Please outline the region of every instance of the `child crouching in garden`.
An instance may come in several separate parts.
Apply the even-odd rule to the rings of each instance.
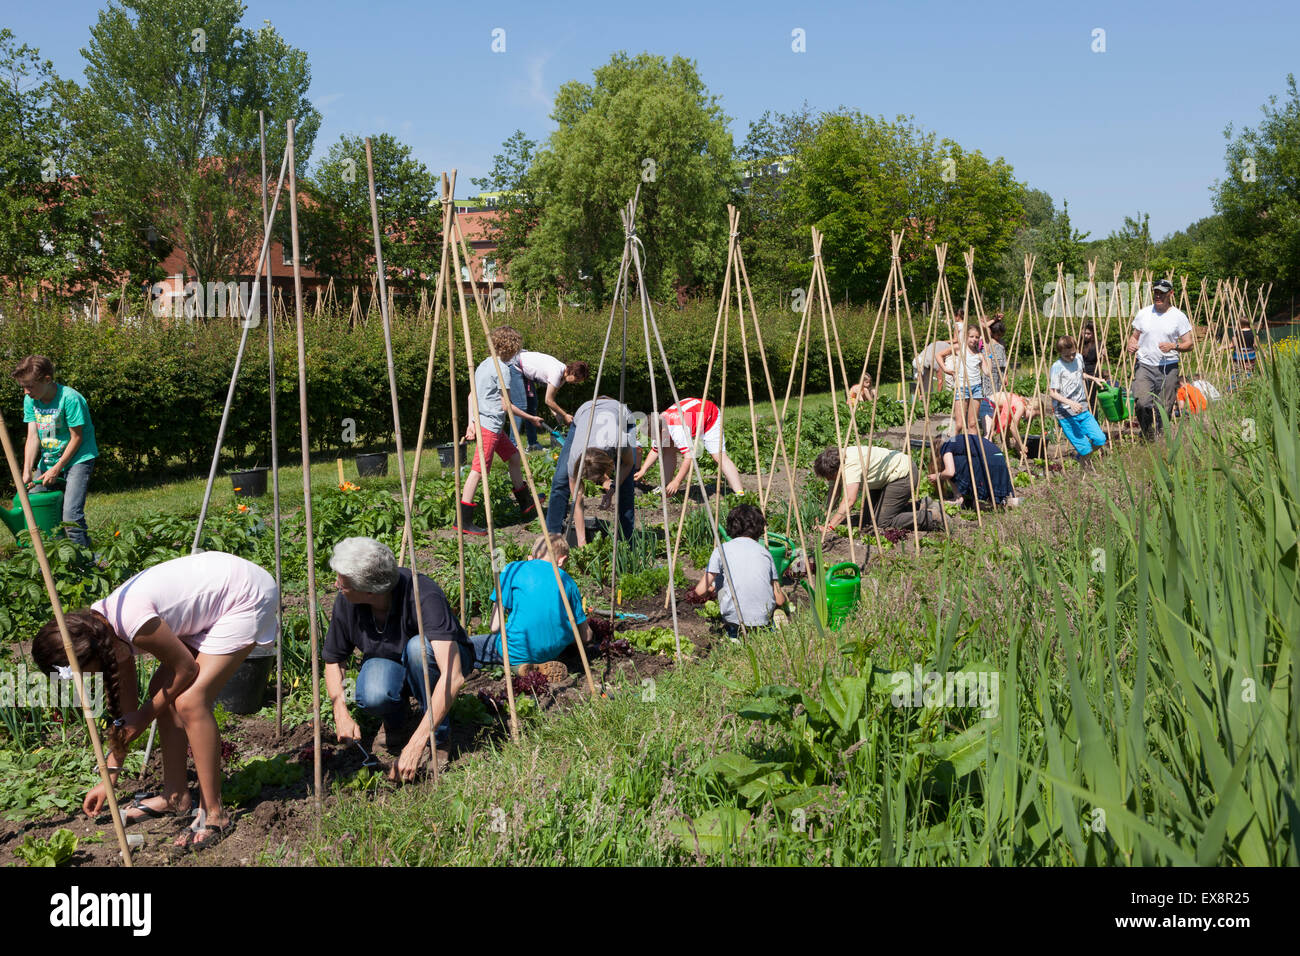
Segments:
[[[747,628],[770,626],[774,609],[786,603],[774,562],[764,540],[766,523],[762,511],[754,505],[740,503],[730,511],[726,520],[726,531],[732,540],[722,543],[721,550],[715,548],[694,593],[702,597],[716,595],[728,637],[737,641],[741,623]]]
[[[552,684],[566,678],[569,670],[557,659],[573,641],[574,635],[556,580],[556,568],[580,635],[586,642],[588,628],[579,590],[575,582],[563,569],[570,550],[563,536],[551,533],[550,542],[555,559],[555,567],[548,561],[547,535],[537,537],[528,559],[507,564],[501,573],[500,584],[504,599],[498,602],[496,589],[489,598],[495,603],[488,634],[470,636],[475,650],[475,667],[502,663],[501,629],[501,608],[506,610],[506,638],[511,667],[521,674],[540,670]]]

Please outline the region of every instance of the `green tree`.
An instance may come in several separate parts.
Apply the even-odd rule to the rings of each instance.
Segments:
[[[1022,186],[1014,180],[1011,167],[1002,159],[991,161],[977,151],[967,151],[957,144],[920,129],[904,116],[892,122],[847,110],[825,117],[815,135],[798,155],[787,188],[801,220],[816,226],[826,235],[824,254],[832,292],[860,302],[877,300],[883,291],[891,259],[890,231],[902,231],[904,238],[901,253],[905,279],[912,290],[929,290],[937,279],[934,244],[950,243],[947,269],[954,291],[964,288],[964,250],[973,244],[977,253],[977,266],[990,274],[1012,243],[1018,223],[1023,219]],[[991,287],[983,288],[986,295],[998,292],[995,272]]]
[[[743,185],[735,200],[741,214],[740,240],[748,274],[755,294],[761,298],[784,297],[795,287],[807,282],[807,261],[811,251],[811,241],[807,227],[801,221],[795,204],[790,201],[789,176],[794,164],[817,132],[822,118],[807,103],[789,114],[768,111],[750,124],[747,137],[736,152]]]
[[[255,32],[239,26],[246,8],[237,0],[112,0],[91,29],[90,44],[81,51],[87,62],[84,85],[64,83],[58,97],[75,135],[73,168],[91,183],[98,207],[106,211],[105,247],[111,265],[137,274],[153,272],[173,244],[182,251],[197,280],[222,278],[251,267],[260,241],[258,110],[266,113],[268,164],[274,177],[285,140],[285,121],[295,119],[296,161],[303,173],[321,117],[306,98],[311,76],[305,53],[289,46],[269,23]]]
[[[528,244],[510,260],[510,282],[520,290],[557,287],[592,303],[605,303],[614,290],[624,241],[619,209],[640,189],[636,228],[644,250],[645,277],[650,295],[663,299],[676,292],[717,288],[725,258],[726,226],[725,206],[733,183],[732,141],[723,112],[700,78],[695,63],[687,59],[619,53],[595,71],[592,84],[570,81],[558,89],[552,119],[559,125],[536,155],[528,177],[541,202],[538,220],[528,236]]]
[[[313,201],[303,220],[306,248],[318,272],[339,276],[352,284],[366,285],[374,272],[374,243],[369,199],[364,137],[344,135],[330,147],[307,186]],[[384,258],[388,282],[410,285],[421,282],[421,274],[435,278],[440,255],[441,215],[438,184],[433,174],[413,156],[410,148],[387,133],[371,138],[377,208],[383,239]]]
[[[497,215],[485,235],[496,244],[495,257],[503,266],[507,277],[511,275],[510,263],[527,247],[530,234],[540,219],[541,211],[535,164],[537,144],[520,130],[516,130],[503,144],[502,152],[495,155],[492,169],[486,177],[472,179],[473,184],[486,191],[499,191],[503,194],[497,202]]]
[[[1276,94],[1261,108],[1265,118],[1257,128],[1244,130],[1234,139],[1231,125],[1224,131],[1229,143],[1225,154],[1226,177],[1213,186],[1215,207],[1223,221],[1217,238],[1218,256],[1227,272],[1257,282],[1273,282],[1272,302],[1287,301],[1300,290],[1300,156],[1300,94],[1294,74],[1288,74],[1286,96],[1280,103]]]
[[[83,181],[68,176],[69,133],[50,102],[58,80],[50,61],[41,59],[37,50],[17,43],[14,33],[0,28],[0,275],[21,300],[42,282],[54,291],[67,292],[73,283],[83,287],[103,274],[91,204]]]

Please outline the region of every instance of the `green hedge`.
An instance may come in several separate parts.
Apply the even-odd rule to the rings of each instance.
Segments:
[[[95,484],[103,488],[139,483],[141,474],[202,473],[210,461],[241,330],[228,319],[166,326],[150,318],[131,326],[68,321],[32,313],[0,320],[0,358],[7,373],[24,354],[45,353],[56,363],[58,380],[83,392],[89,403],[101,451]],[[313,452],[335,454],[356,449],[391,450],[393,443],[382,326],[377,318],[351,329],[345,317],[324,317],[307,323],[308,426]],[[269,463],[269,412],[266,328],[251,329],[226,439],[226,468]],[[716,319],[713,309],[666,310],[657,317],[679,395],[697,395],[703,384]],[[565,316],[512,316],[529,348],[598,365],[609,315],[566,311]],[[393,341],[406,443],[415,444],[431,324],[406,315],[394,321]],[[296,342],[292,325],[277,326],[277,394],[281,461],[296,458],[299,445]],[[798,321],[793,313],[766,315],[760,320],[777,397],[784,393]],[[629,316],[625,397],[631,409],[651,411],[651,395],[639,311]],[[446,340],[438,342],[428,441],[451,440]],[[861,366],[872,320],[861,311],[841,314],[838,322],[844,360],[853,376]],[[733,319],[727,366],[727,402],[744,402],[744,367],[738,333]],[[810,394],[828,390],[828,377],[818,322],[805,385]],[[622,349],[621,324],[612,335],[601,392],[618,396]],[[0,404],[13,436],[21,443],[21,391],[8,380]],[[456,365],[462,424],[469,381],[457,322]],[[571,411],[590,395],[591,384],[561,392],[561,403]],[[751,368],[756,396],[765,396],[762,368],[751,336]],[[344,419],[355,421],[355,447],[343,443]],[[883,378],[897,379],[897,356],[887,355]],[[657,385],[661,406],[669,404],[667,383],[660,371]],[[476,360],[486,355],[480,331],[471,336]],[[721,369],[715,368],[709,394],[717,401]]]

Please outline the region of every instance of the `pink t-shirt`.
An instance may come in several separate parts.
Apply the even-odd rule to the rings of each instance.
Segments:
[[[223,552],[207,552],[173,559],[140,572],[91,607],[109,620],[120,638],[131,644],[143,625],[157,616],[187,645],[202,653],[230,654],[250,644],[273,644],[278,596],[274,578],[257,564]]]

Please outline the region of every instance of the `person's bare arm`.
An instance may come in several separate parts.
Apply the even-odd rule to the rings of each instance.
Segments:
[[[133,643],[136,648],[149,653],[171,670],[171,680],[137,711],[125,717],[125,742],[129,743],[166,709],[173,706],[178,697],[194,683],[200,671],[193,653],[162,619],[155,617],[145,624],[136,635]]]
[[[24,451],[24,464],[22,474],[22,480],[25,485],[30,483],[40,449],[39,429],[35,422],[29,422],[27,439]]]
[[[644,459],[640,467],[634,474],[634,481],[640,481],[643,477],[659,458],[659,452],[657,448],[652,447]]]
[[[1140,334],[1138,330],[1134,329],[1131,333],[1126,346],[1127,351],[1132,354],[1136,354],[1139,348]]]
[[[507,399],[505,404],[509,412],[517,419],[528,421],[537,426],[544,427],[543,420],[538,415],[529,414],[526,410],[520,409]]]
[[[713,594],[715,590],[716,573],[705,571],[701,577],[695,589],[696,594],[702,596]]]
[[[681,460],[676,473],[665,489],[666,493],[670,495],[675,494],[680,488],[689,473],[693,459],[691,451],[688,450],[683,453],[679,453]]]
[[[360,730],[348,710],[344,685],[344,666],[339,663],[325,663],[325,676],[327,693],[332,705],[337,738],[341,740],[360,740]]]
[[[83,426],[69,426],[70,438],[60,459],[43,474],[42,481],[48,488],[66,468],[81,446],[83,441]]]
[[[432,698],[422,720],[403,749],[397,762],[390,768],[389,777],[395,780],[410,781],[414,779],[430,735],[431,728],[437,726],[448,715],[455,696],[464,682],[457,643],[451,640],[431,641],[434,662],[439,670],[439,678],[432,690]]]
[[[586,545],[585,516],[584,499],[585,493],[581,479],[570,478],[570,496],[574,504],[574,528],[579,548]]]
[[[567,425],[572,423],[572,416],[567,413],[558,403],[556,399],[557,387],[548,383],[546,388],[545,403],[553,412],[556,416],[558,420],[562,421]]]
[[[835,512],[823,527],[823,531],[829,531],[847,519],[853,504],[857,499],[861,486],[861,482],[850,482],[845,487],[839,505]]]
[[[1072,413],[1077,415],[1083,410],[1083,406],[1076,401],[1068,399],[1062,394],[1054,389],[1049,389],[1049,396],[1054,400],[1071,409]]]

